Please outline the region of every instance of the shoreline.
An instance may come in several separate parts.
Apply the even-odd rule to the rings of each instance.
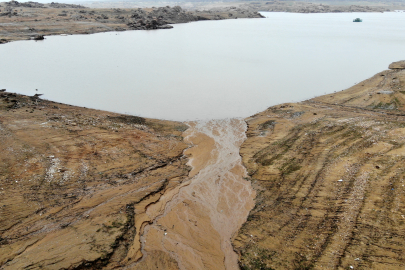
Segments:
[[[34,268],[61,269],[182,269],[208,266],[213,269],[237,268],[246,269],[293,269],[332,268],[403,269],[405,264],[401,256],[405,253],[405,171],[402,166],[405,161],[405,60],[390,64],[389,68],[347,89],[300,102],[278,104],[242,120],[229,119],[229,123],[205,121],[211,125],[195,127],[184,122],[153,119],[75,106],[41,99],[39,95],[30,96],[0,91],[0,217],[0,269]],[[195,18],[176,7],[143,11],[137,10],[137,14],[172,12],[178,20]],[[153,18],[144,24],[134,20],[127,26],[144,28],[165,27],[164,22]],[[254,187],[241,194],[237,193],[246,186]],[[244,211],[249,213],[247,220],[245,215],[233,215]]]
[[[364,5],[337,6],[320,3],[311,3],[290,1],[286,2],[275,1],[259,3],[251,3],[247,2],[199,6],[194,8],[175,6],[144,8],[122,8],[118,7],[104,8],[91,8],[79,5],[59,4],[42,4],[34,2],[22,3],[9,1],[0,3],[0,25],[4,28],[0,32],[0,45],[17,40],[43,40],[46,36],[57,35],[91,34],[103,32],[138,30],[171,29],[173,24],[205,20],[217,20],[247,18],[264,18],[259,12],[319,13],[364,12],[381,12],[394,11],[394,8]]]
[[[253,186],[257,193],[255,206],[233,243],[240,256],[240,269],[293,269],[297,268],[316,269],[324,268],[333,269],[365,268],[370,269],[402,269],[405,265],[401,259],[397,259],[405,250],[405,244],[400,240],[405,237],[405,216],[402,208],[396,206],[405,204],[405,176],[401,166],[405,160],[405,61],[390,64],[390,68],[343,91],[329,94],[301,102],[280,104],[248,118],[247,138],[240,151]]]
[[[190,142],[184,141],[184,132],[190,128],[180,122],[164,121],[83,108],[42,100],[37,96],[26,96],[0,91],[1,172],[0,176],[1,216],[7,218],[0,220],[0,266],[7,270],[26,266],[63,268],[97,267],[106,269],[129,266],[139,269],[179,269],[179,262],[165,249],[176,250],[175,245],[161,245],[159,240],[168,232],[176,239],[174,232],[182,234],[179,223],[169,214],[158,223],[155,218],[171,201],[179,187],[193,185],[190,179],[197,173],[188,164],[190,154],[197,153],[203,159],[192,165],[199,170],[212,163],[205,161],[210,155],[203,149],[190,148]],[[405,159],[405,61],[391,64],[390,68],[345,90],[301,102],[280,104],[245,119],[247,125],[246,138],[239,150],[243,164],[256,194],[255,205],[242,227],[231,239],[242,269],[253,269],[257,266],[286,269],[299,266],[333,267],[366,266],[370,269],[380,269],[388,265],[394,269],[402,269],[403,263],[395,257],[405,251],[405,246],[396,240],[405,238],[405,214],[400,206],[405,204],[405,172],[401,167]],[[198,143],[213,148],[212,139],[197,136]],[[186,198],[193,200],[204,193],[194,194],[189,187]],[[191,202],[172,205],[173,209],[189,206]],[[201,220],[202,228],[210,228],[204,215]],[[140,241],[147,239],[145,258]],[[154,232],[149,236],[143,234],[145,228]],[[192,219],[194,228],[198,228],[197,219]],[[202,209],[195,205],[193,215]],[[383,255],[388,261],[377,261]],[[174,231],[170,222],[177,224]]]
[[[32,7],[32,4],[28,4],[15,2],[5,2],[0,4],[0,25],[4,28],[0,32],[0,44],[18,40],[43,40],[46,36],[51,35],[91,34],[95,33],[116,31],[170,29],[174,27],[169,24],[185,23],[194,21],[209,20],[238,19],[236,18],[264,18],[258,12],[246,10],[234,7],[218,9],[214,11],[209,10],[205,11],[190,11],[184,10],[179,6],[170,7],[170,6],[155,8],[99,8],[95,9],[82,6],[60,4],[60,6],[50,5],[49,7],[45,5],[38,7]]]

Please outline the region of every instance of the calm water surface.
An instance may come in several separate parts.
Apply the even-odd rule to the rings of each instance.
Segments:
[[[114,32],[79,36],[51,36],[40,42],[30,41],[15,42],[0,46],[0,88],[29,95],[36,94],[35,89],[44,94],[44,98],[70,104],[155,118],[179,120],[214,119],[232,117],[247,117],[270,106],[284,102],[297,101],[344,89],[385,69],[391,62],[405,59],[405,13],[387,13],[295,14],[262,12],[266,19],[245,19],[218,21],[207,21],[176,25],[170,30]],[[363,18],[363,23],[352,23],[355,17]]]

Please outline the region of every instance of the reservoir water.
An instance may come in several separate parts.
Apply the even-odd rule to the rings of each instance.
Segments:
[[[64,36],[49,36],[43,41],[19,41],[0,46],[0,88],[28,95],[42,92],[44,98],[69,104],[154,118],[177,120],[218,119],[230,117],[246,117],[279,103],[304,100],[319,95],[345,89],[387,68],[389,63],[405,59],[405,13],[382,13],[295,14],[263,12],[265,19],[246,19],[215,21],[207,21],[176,25],[170,30],[113,32],[88,35]],[[363,23],[352,23],[355,17],[363,18]]]
[[[148,256],[164,253],[174,259],[180,269],[207,269],[230,270],[239,269],[237,256],[231,242],[254,205],[255,192],[249,181],[239,153],[240,146],[246,138],[246,122],[232,117],[246,117],[277,103],[301,100],[344,89],[386,68],[389,63],[403,59],[405,44],[405,15],[399,13],[340,14],[308,14],[262,13],[268,18],[219,21],[209,21],[178,25],[172,30],[115,32],[78,36],[54,36],[40,42],[28,41],[0,45],[0,88],[29,95],[43,92],[45,98],[70,104],[155,118],[179,120],[218,119],[223,120],[191,121],[186,123],[191,127],[183,133],[184,141],[192,146],[184,152],[192,168],[188,180],[166,189],[158,201],[144,205],[145,217],[136,216],[136,235],[129,245],[126,260],[133,262],[124,269],[146,269]],[[364,23],[352,23],[355,17],[361,17]]]

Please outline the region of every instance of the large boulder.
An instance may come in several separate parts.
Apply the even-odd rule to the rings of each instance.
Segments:
[[[405,60],[401,60],[403,61],[394,62],[389,65],[389,69],[405,69]]]

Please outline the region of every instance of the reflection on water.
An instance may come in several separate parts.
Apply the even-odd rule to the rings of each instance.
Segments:
[[[49,37],[43,42],[27,41],[14,42],[0,46],[0,88],[26,94],[45,93],[44,98],[71,104],[149,117],[178,120],[213,119],[232,117],[246,117],[277,103],[302,100],[318,95],[344,89],[386,68],[390,62],[402,60],[405,46],[405,17],[402,13],[385,13],[298,14],[278,13],[263,13],[267,19],[244,19],[220,21],[208,21],[177,25],[171,30],[115,32],[79,36]],[[352,23],[355,17],[363,18],[363,23]]]

